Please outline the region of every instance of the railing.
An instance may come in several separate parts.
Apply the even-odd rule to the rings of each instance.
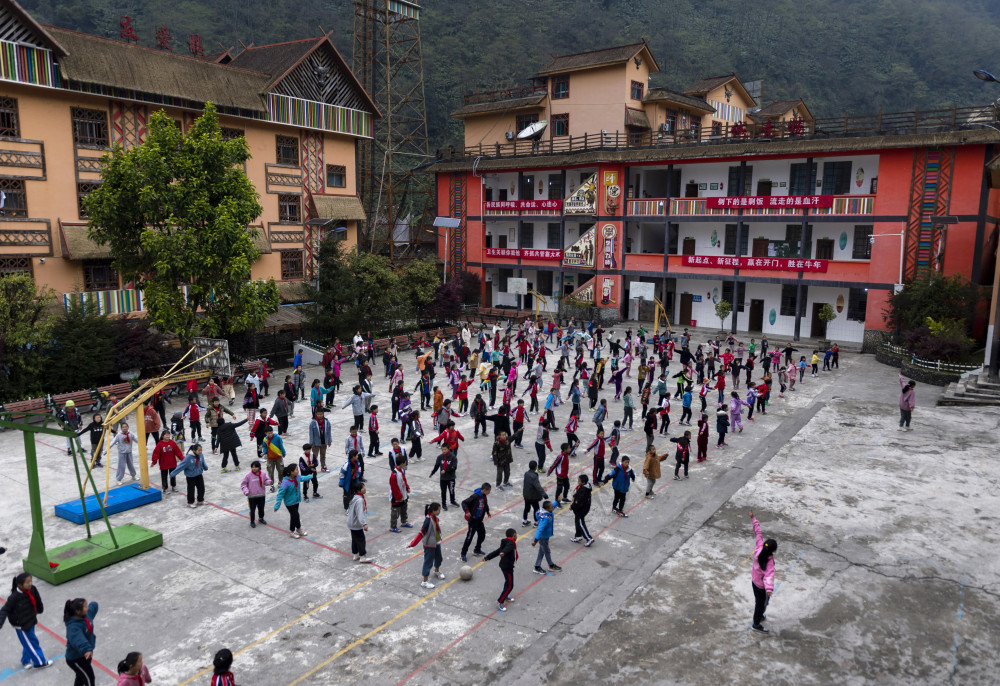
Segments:
[[[909,357],[909,365],[931,370],[958,373],[963,373],[983,369],[981,364],[966,365],[953,363],[939,360],[924,360],[909,352],[905,348],[886,342],[881,345],[885,351],[890,353],[899,357]]]
[[[737,208],[707,208],[706,198],[694,198],[629,200],[625,209],[629,217],[661,216],[665,214],[666,203],[671,202],[671,217],[698,216],[735,216],[738,212]],[[834,197],[832,208],[808,208],[811,215],[832,215],[861,216],[874,214],[874,195],[846,195]],[[750,207],[742,209],[744,216],[774,216],[802,214],[803,207]]]
[[[817,119],[797,126],[788,122],[730,123],[718,129],[679,130],[674,132],[648,131],[639,133],[618,131],[554,137],[539,141],[519,140],[437,150],[437,158],[442,161],[464,160],[479,157],[515,157],[560,154],[598,150],[618,150],[785,140],[823,140],[831,137],[901,135],[972,129],[980,130],[985,125],[997,122],[996,113],[991,105],[934,110],[856,115]],[[514,98],[520,93],[531,94],[530,87],[507,90]],[[482,97],[466,104],[490,101],[485,95],[472,94],[466,98]]]

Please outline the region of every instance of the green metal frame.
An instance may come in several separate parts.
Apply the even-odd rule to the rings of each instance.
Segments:
[[[0,417],[0,428],[20,430],[24,437],[24,447],[32,523],[32,535],[27,557],[22,562],[25,571],[52,584],[59,584],[162,545],[162,535],[158,532],[130,524],[112,527],[101,499],[97,499],[107,531],[96,534],[92,533],[86,510],[84,484],[87,480],[97,494],[98,489],[76,433],[48,412],[33,412],[25,413],[1,412]],[[67,438],[71,440],[71,450],[87,533],[86,538],[46,551],[44,525],[35,444],[36,433]],[[29,423],[33,419],[42,419],[38,425]],[[82,462],[85,474],[81,479],[80,466]],[[49,427],[50,422],[54,422],[59,426]]]

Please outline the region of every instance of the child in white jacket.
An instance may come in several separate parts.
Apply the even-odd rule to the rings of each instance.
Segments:
[[[118,459],[116,477],[117,484],[121,484],[124,478],[126,466],[133,481],[136,477],[136,472],[133,460],[133,448],[135,444],[135,437],[129,433],[129,425],[125,422],[120,423],[120,430],[110,442],[110,446],[117,446],[118,452]]]
[[[348,527],[351,535],[353,560],[362,563],[370,563],[374,561],[367,556],[365,533],[368,529],[367,522],[367,510],[365,496],[367,487],[362,483],[358,483],[352,497],[346,514]]]

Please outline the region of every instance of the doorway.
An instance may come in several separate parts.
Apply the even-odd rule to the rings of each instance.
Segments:
[[[752,245],[752,257],[756,258],[761,257],[765,258],[769,256],[769,249],[770,241],[766,238],[754,238]]]
[[[826,331],[827,325],[818,315],[826,303],[813,303],[810,333],[810,337],[815,338],[825,339],[827,335]]]
[[[507,240],[508,238],[505,232],[498,235],[498,249],[507,249]]]
[[[493,305],[493,287],[494,285],[492,281],[485,283],[483,298],[483,308],[491,308]]]
[[[699,185],[696,183],[689,183],[685,185],[685,197],[690,198],[694,198],[698,197]]]
[[[748,329],[752,332],[762,332],[763,324],[764,304],[764,300],[760,299],[751,299],[748,321]]]
[[[685,237],[683,241],[682,255],[696,255],[696,239],[691,237]]]
[[[679,326],[690,326],[692,310],[693,295],[689,293],[681,293],[679,320],[677,324]]]
[[[759,180],[757,184],[757,189],[756,196],[771,196],[773,183],[769,180]]]

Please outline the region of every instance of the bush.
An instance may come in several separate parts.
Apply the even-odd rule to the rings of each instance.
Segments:
[[[953,319],[963,321],[971,312],[980,296],[980,289],[962,276],[943,277],[938,275],[933,275],[929,277],[908,283],[897,293],[890,295],[888,304],[883,313],[892,326],[904,332],[918,330],[924,326],[928,317],[938,321]]]
[[[910,330],[904,334],[907,350],[914,355],[924,360],[958,362],[963,361],[972,351],[974,342],[964,334],[964,324],[963,320],[949,319],[937,321],[927,316],[924,325]]]

